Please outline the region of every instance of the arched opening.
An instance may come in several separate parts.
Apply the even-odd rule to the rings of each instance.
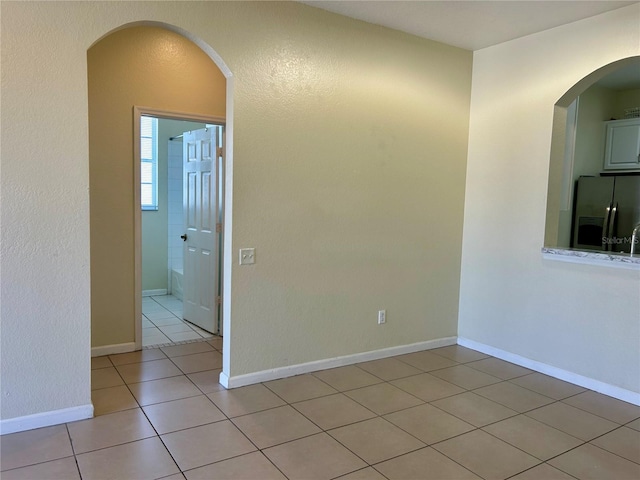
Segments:
[[[92,356],[131,351],[141,346],[141,250],[140,165],[133,154],[139,146],[139,118],[141,113],[154,113],[161,117],[199,121],[203,123],[226,123],[225,169],[230,172],[232,164],[231,73],[212,48],[180,29],[164,24],[146,22],[126,25],[105,35],[90,47],[87,53],[89,96],[89,133]],[[167,217],[166,205],[160,204],[157,209],[148,213],[152,216]],[[230,276],[228,261],[222,261],[225,279]],[[225,223],[230,222],[231,205],[226,205]],[[157,241],[168,242],[165,236]]]
[[[640,107],[640,56],[634,56],[611,63],[587,75],[566,92],[554,106],[554,111],[547,198],[547,209],[545,229],[545,247],[572,248],[580,249],[574,234],[576,190],[576,185],[580,176],[600,177],[598,176],[636,174],[635,169],[607,169],[605,165],[605,122],[633,117],[633,107]],[[603,238],[607,232],[596,235]],[[599,250],[595,244],[593,250]],[[598,226],[599,232],[603,226]]]

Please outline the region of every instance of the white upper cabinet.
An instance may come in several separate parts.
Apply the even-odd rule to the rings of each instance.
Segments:
[[[630,118],[632,119],[616,120],[605,122],[606,132],[606,137],[604,161],[604,170],[636,170],[640,171],[640,118]]]

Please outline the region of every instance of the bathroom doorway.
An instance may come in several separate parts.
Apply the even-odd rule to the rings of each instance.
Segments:
[[[133,123],[139,126],[140,194],[141,228],[141,328],[142,348],[208,339],[221,334],[220,321],[220,284],[223,184],[223,120],[212,118],[186,119],[189,115],[153,112],[143,109],[136,109],[137,118]],[[193,271],[205,265],[204,261],[190,262],[187,254],[187,280],[185,283],[185,254],[194,251],[193,242],[196,233],[190,226],[189,205],[197,199],[205,202],[210,210],[211,235],[217,237],[209,240],[212,246],[204,256],[211,264],[195,283]],[[213,152],[210,170],[203,183],[215,198],[210,198],[201,191],[189,193],[189,185],[194,186],[193,176],[185,172],[184,156],[197,151]],[[196,301],[200,307],[196,313],[200,317],[209,315],[212,319],[204,324],[193,316]],[[197,134],[213,140],[210,145],[190,141]],[[198,205],[198,213],[203,212],[202,205]],[[186,311],[182,304],[187,299]],[[187,244],[187,232],[191,238]]]

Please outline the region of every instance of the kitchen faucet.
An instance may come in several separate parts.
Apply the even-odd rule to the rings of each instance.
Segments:
[[[634,228],[632,232],[631,245],[630,252],[630,256],[633,256],[634,254],[636,243],[638,240],[638,233],[640,230],[640,223],[634,227]]]

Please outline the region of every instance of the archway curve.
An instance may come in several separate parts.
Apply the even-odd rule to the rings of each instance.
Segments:
[[[223,360],[223,372],[229,372],[229,358],[230,306],[231,284],[231,235],[233,187],[233,115],[234,107],[233,103],[234,77],[230,69],[217,51],[201,38],[178,26],[162,22],[145,20],[126,23],[114,28],[97,38],[87,49],[87,53],[95,46],[117,32],[136,27],[154,27],[172,32],[191,42],[203,52],[215,65],[226,80],[225,100],[225,173],[223,247],[223,256],[222,261],[223,267],[222,290],[223,301],[222,318],[224,335]]]
[[[589,88],[610,74],[620,69],[635,65],[640,69],[640,56],[636,55],[617,60],[601,67],[588,74],[577,82],[562,95],[554,105],[553,121],[550,154],[544,243],[544,247],[557,247],[564,248],[559,239],[562,235],[560,224],[562,205],[567,203],[567,192],[571,192],[571,187],[565,184],[571,180],[565,178],[567,167],[564,160],[567,138],[566,125],[569,106],[582,94]]]

